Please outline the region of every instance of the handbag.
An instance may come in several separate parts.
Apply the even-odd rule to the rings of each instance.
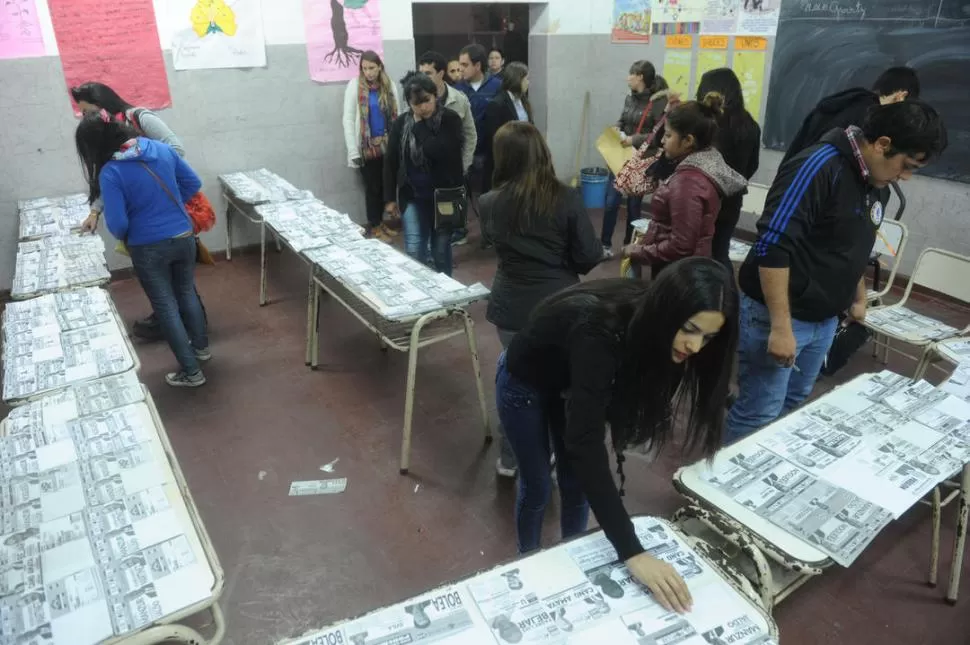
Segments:
[[[665,123],[667,114],[665,112],[643,144],[635,151],[634,155],[623,167],[616,177],[614,185],[617,190],[627,196],[643,196],[655,191],[659,182],[649,174],[652,168],[662,156],[662,150],[650,156],[644,156],[651,147],[656,135]]]
[[[464,229],[467,223],[467,210],[468,204],[467,193],[464,187],[435,189],[434,194],[434,223],[436,230],[440,228],[449,229]]]
[[[201,190],[185,202],[185,208],[189,216],[193,223],[193,231],[196,235],[202,232],[206,232],[212,229],[216,222],[216,214],[211,202]]]
[[[201,240],[196,236],[196,262],[203,264],[214,265],[215,261],[211,253]],[[144,162],[140,162],[142,165],[154,178],[176,206],[180,206],[180,204],[168,187],[154,171]],[[214,223],[214,211],[211,206],[208,200],[200,191],[188,201],[190,202],[200,195],[209,209],[213,211],[212,218],[212,223]],[[196,225],[187,208],[180,208],[192,224],[193,230],[193,234],[197,234]]]
[[[829,351],[825,358],[821,372],[826,376],[832,376],[846,365],[852,356],[867,343],[871,336],[869,329],[856,322],[851,322],[847,325],[839,324]]]

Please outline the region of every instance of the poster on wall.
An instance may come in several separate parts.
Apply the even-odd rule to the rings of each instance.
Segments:
[[[176,70],[262,67],[266,66],[266,55],[261,6],[261,0],[169,0],[170,19],[174,29],[172,43],[173,65]]]
[[[611,39],[612,43],[650,43],[651,18],[650,0],[614,0]]]
[[[760,37],[735,37],[732,67],[741,84],[744,101],[746,109],[759,124],[762,122],[760,113],[764,88],[764,80],[766,60],[767,39]]]
[[[704,73],[715,69],[727,67],[728,57],[727,59],[728,36],[700,36],[700,48],[697,60],[697,67],[691,97],[695,94],[697,88]]]
[[[704,15],[707,0],[651,0],[651,6],[652,34],[659,35],[695,34],[700,32],[700,23]]]
[[[44,56],[45,48],[37,12],[36,0],[3,0],[0,4],[0,59],[11,59]]]
[[[372,49],[383,57],[383,47],[380,16],[380,0],[303,0],[309,68],[311,79],[320,83],[347,81],[358,76],[361,53]]]
[[[737,34],[746,35],[759,35],[772,36],[777,33],[781,0],[741,0],[741,11],[739,17]]]
[[[107,3],[102,0],[47,0],[66,82],[71,88],[93,80],[108,85],[130,104],[154,109],[171,107],[171,97],[157,29],[152,0],[127,0],[123,3]]]
[[[700,34],[737,34],[737,29],[742,0],[707,0],[701,23]]]
[[[687,35],[672,35],[665,37],[665,51],[662,74],[669,84],[670,91],[683,97],[687,97],[691,82],[693,36]]]

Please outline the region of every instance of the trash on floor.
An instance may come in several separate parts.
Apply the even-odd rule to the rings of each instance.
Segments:
[[[347,478],[340,478],[336,479],[299,481],[292,482],[289,492],[289,496],[299,496],[342,493],[346,488],[347,484]]]
[[[339,457],[332,461],[319,467],[319,470],[327,473],[331,473],[335,471],[335,466],[339,461]]]

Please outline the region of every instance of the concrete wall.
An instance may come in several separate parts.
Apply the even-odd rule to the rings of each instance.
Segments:
[[[162,116],[185,141],[188,159],[205,180],[205,190],[218,209],[224,209],[215,177],[222,172],[266,166],[301,187],[311,189],[324,201],[362,221],[363,202],[357,175],[346,167],[340,123],[343,85],[318,85],[308,79],[301,0],[274,0],[272,11],[264,5],[268,67],[251,70],[168,71],[174,106]],[[612,3],[607,0],[552,0],[530,4],[530,64],[537,125],[546,133],[560,176],[569,177],[576,173],[575,158],[579,149],[581,166],[601,164],[592,144],[602,129],[617,119],[626,90],[626,72],[633,59],[648,58],[661,70],[664,49],[661,38],[649,45],[611,44],[609,35]],[[48,57],[0,62],[0,188],[0,290],[9,289],[14,265],[17,200],[83,190],[81,173],[73,147],[74,125],[45,1],[39,0]],[[970,185],[917,178],[904,186],[909,202],[905,219],[913,234],[904,262],[904,273],[924,246],[939,246],[970,255]],[[413,65],[414,49],[411,0],[384,0],[381,6],[386,63],[393,78],[399,78]],[[162,47],[167,49],[172,29],[164,0],[154,0]],[[781,155],[765,150],[756,180],[769,184]],[[584,92],[592,94],[584,146],[578,146]],[[204,239],[214,249],[224,248],[224,219]],[[240,245],[256,240],[252,229],[235,231]],[[124,267],[127,259],[111,255],[111,268]]]

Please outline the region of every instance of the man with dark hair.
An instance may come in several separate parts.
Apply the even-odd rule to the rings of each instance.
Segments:
[[[483,134],[486,108],[491,99],[501,92],[501,79],[487,74],[487,51],[481,44],[470,44],[462,49],[459,56],[459,62],[462,73],[462,80],[455,87],[466,94],[470,102],[478,136],[472,168],[469,174],[469,183],[473,189],[481,186],[481,174],[484,168],[485,142]],[[452,242],[457,245],[464,244],[467,240],[467,231],[456,231]]]
[[[864,274],[889,195],[887,187],[892,182],[906,179],[947,147],[946,131],[935,109],[916,99],[873,107],[860,128],[854,125],[829,131],[820,142],[805,149],[781,165],[767,196],[763,213],[757,224],[758,237],[740,270],[739,396],[727,416],[726,442],[740,438],[774,421],[778,416],[795,408],[810,394],[833,339],[840,314],[847,311],[849,320],[862,321],[866,313],[866,286]]]
[[[448,63],[443,55],[435,51],[428,51],[421,55],[418,61],[418,70],[432,78],[437,88],[438,101],[441,105],[456,112],[462,118],[463,132],[462,157],[463,161],[463,172],[466,176],[472,165],[477,143],[477,134],[476,125],[469,100],[464,93],[450,86],[446,81],[446,76]]]
[[[877,79],[870,90],[860,87],[852,88],[835,94],[822,99],[808,115],[793,139],[782,162],[787,161],[801,151],[820,140],[823,135],[833,128],[845,128],[851,125],[861,126],[869,109],[875,106],[898,102],[908,99],[919,99],[920,85],[915,69],[907,67],[894,67],[886,70]]]

